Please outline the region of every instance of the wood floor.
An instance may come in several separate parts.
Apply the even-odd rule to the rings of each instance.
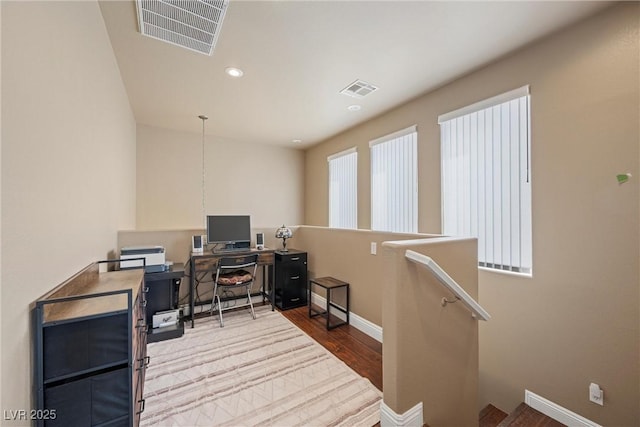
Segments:
[[[484,409],[480,411],[479,418],[479,427],[495,427],[499,425],[504,419],[508,417],[508,414],[491,404],[488,404]]]
[[[308,309],[306,306],[303,307],[282,311],[283,315],[298,327],[327,349],[355,371],[362,376],[369,379],[373,385],[382,391],[382,344],[369,336],[349,325],[340,326],[330,331],[326,331],[326,319],[319,317],[309,318]]]
[[[514,411],[498,424],[498,427],[566,427],[565,425],[545,415],[522,402]]]
[[[373,385],[382,391],[382,344],[350,325],[344,325],[330,331],[326,330],[326,319],[319,317],[309,318],[307,306],[294,309],[282,311],[283,315],[310,336],[330,351],[359,374],[369,379]],[[564,425],[529,407],[523,403],[510,414],[504,412],[490,404],[479,413],[479,427],[560,427]],[[380,427],[379,423],[373,427]]]

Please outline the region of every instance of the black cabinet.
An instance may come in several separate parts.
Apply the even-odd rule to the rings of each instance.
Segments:
[[[296,307],[307,305],[307,253],[293,249],[291,249],[286,252],[276,251],[274,263],[275,272],[274,277],[275,282],[274,286],[275,304],[279,309],[284,310]]]
[[[182,278],[184,274],[184,264],[175,264],[167,271],[161,272],[145,273],[145,279],[148,289],[146,312],[146,323],[149,329],[147,338],[148,342],[154,342],[181,337],[184,331],[182,319],[175,325],[153,328],[153,315],[159,312],[163,312],[171,310],[177,310],[179,305],[179,291]]]
[[[99,272],[98,262],[90,265],[37,301],[33,307],[34,325],[34,380],[35,406],[38,417],[35,421],[36,426],[137,426],[144,407],[143,392],[144,376],[149,360],[146,354],[146,287],[144,283],[144,271],[140,269]]]

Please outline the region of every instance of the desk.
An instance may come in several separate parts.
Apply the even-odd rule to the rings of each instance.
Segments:
[[[190,310],[189,315],[191,319],[191,328],[194,328],[194,309],[195,305],[194,295],[197,278],[197,274],[205,272],[208,273],[215,273],[218,260],[223,257],[237,256],[254,254],[258,253],[258,266],[263,266],[263,283],[261,289],[261,293],[264,301],[265,297],[269,299],[274,311],[274,305],[273,286],[271,285],[274,281],[272,275],[271,280],[267,280],[269,274],[273,275],[273,268],[267,268],[274,265],[274,249],[268,249],[260,250],[254,249],[250,249],[245,251],[237,251],[221,253],[212,253],[209,251],[202,253],[191,253],[190,258],[189,297],[189,302]]]

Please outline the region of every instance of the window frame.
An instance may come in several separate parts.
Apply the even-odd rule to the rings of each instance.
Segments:
[[[533,253],[531,167],[531,94],[527,85],[439,116],[441,151],[441,190],[442,230],[444,234],[467,235],[478,238],[479,269],[528,277],[533,276]],[[445,124],[458,126],[456,132],[462,131],[462,136],[455,135],[453,143],[445,134]],[[464,214],[456,213],[448,217],[446,210],[455,204],[457,209],[465,210]],[[461,169],[452,173],[448,167]],[[493,210],[487,196],[492,196]],[[458,151],[451,155],[455,143]],[[502,115],[497,118],[492,115],[497,112]],[[452,220],[458,222],[448,227]],[[461,234],[458,230],[463,230],[469,233]],[[514,174],[518,181],[514,186]],[[479,224],[484,216],[485,224]],[[481,127],[485,132],[479,134]],[[446,164],[451,159],[451,165]]]
[[[328,171],[328,218],[327,223],[330,228],[354,229],[358,229],[358,212],[357,208],[358,183],[357,179],[358,171],[358,154],[356,146],[351,148],[335,153],[327,157]],[[332,196],[332,189],[334,191],[332,175],[332,162],[337,160],[344,159],[348,156],[354,155],[354,164],[351,169],[353,173],[353,180],[350,184],[354,187],[350,190],[355,194],[352,200],[353,204],[352,209],[347,211],[353,215],[353,218],[348,218],[344,222],[344,218],[340,218],[340,224],[332,224],[333,212],[335,200]],[[347,222],[353,222],[353,227],[344,225]]]
[[[371,218],[371,230],[376,231],[406,233],[418,233],[418,141],[418,130],[416,124],[376,139],[369,141],[370,155],[370,186],[371,204],[370,208]],[[393,153],[393,159],[383,159],[388,163],[383,166],[389,166],[388,162],[396,160],[396,167],[402,156],[411,155],[404,163],[410,163],[410,168],[403,169],[412,172],[414,176],[403,177],[404,181],[410,181],[413,187],[401,194],[395,194],[396,200],[409,205],[403,208],[411,211],[402,213],[401,217],[388,220],[394,213],[389,211],[390,202],[382,203],[378,197],[380,193],[376,187],[376,183],[380,181],[376,161],[376,151],[386,144],[395,144],[406,143],[410,144],[411,153]],[[377,206],[386,206],[383,219],[378,218]],[[386,172],[382,178],[396,177],[400,174]],[[385,198],[389,192],[390,185],[388,179],[385,183]],[[396,187],[404,183],[396,182]],[[392,146],[388,145],[387,149],[391,150]],[[405,139],[410,135],[410,140]]]

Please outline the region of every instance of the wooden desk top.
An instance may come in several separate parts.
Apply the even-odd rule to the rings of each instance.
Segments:
[[[310,281],[326,289],[332,288],[331,289],[338,287],[347,286],[350,285],[347,283],[332,277],[322,277],[310,279]]]
[[[74,296],[86,296],[106,292],[132,290],[132,305],[138,296],[144,276],[144,269],[124,270],[112,271],[101,273],[88,272],[81,279],[76,276],[39,301],[44,301]],[[89,297],[82,299],[48,304],[44,305],[43,320],[47,322],[58,321],[106,313],[111,311],[124,310],[128,309],[127,300],[127,294],[124,292],[120,294],[98,297]]]
[[[257,263],[261,266],[274,264],[275,250],[273,249],[266,249],[260,250],[253,248],[245,251],[234,251],[213,253],[210,251],[206,251],[203,253],[191,253],[191,260],[196,271],[206,271],[215,270],[218,259],[225,257],[241,256],[253,254],[258,254],[258,259]]]
[[[223,252],[213,252],[210,250],[206,250],[203,252],[191,252],[191,257],[221,257],[238,255],[255,254],[253,253],[263,254],[270,254],[274,253],[277,249],[266,248],[261,250],[254,248],[250,248],[246,250],[229,251]]]

